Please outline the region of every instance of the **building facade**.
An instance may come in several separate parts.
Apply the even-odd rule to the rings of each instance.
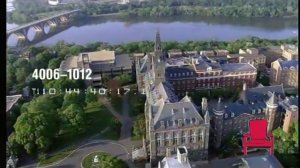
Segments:
[[[255,48],[249,48],[245,50],[241,49],[239,50],[239,54],[228,54],[227,57],[228,59],[232,59],[232,61],[238,61],[240,63],[249,63],[255,67],[259,71],[263,71],[265,69],[266,57],[265,55],[259,53],[259,50]]]
[[[282,85],[286,88],[293,88],[297,89],[298,87],[298,70],[299,72],[298,65],[298,60],[293,60],[285,61],[281,59],[278,59],[271,64],[270,77],[270,83],[273,85],[284,84]]]
[[[298,47],[294,45],[281,45],[282,53],[282,57],[283,57],[288,60],[298,60]]]
[[[299,114],[298,101],[298,96],[296,97],[287,97],[280,102],[280,107],[281,105],[282,109],[285,113],[283,121],[283,125],[282,127],[283,131],[284,131],[288,133],[290,129],[290,128],[294,123],[298,121]]]
[[[178,146],[184,145],[188,150],[199,152],[199,159],[206,160],[208,155],[208,143],[210,122],[209,121],[209,115],[207,112],[204,116],[199,113],[198,109],[187,95],[180,100],[178,98],[174,91],[173,87],[165,78],[165,64],[161,49],[160,37],[159,33],[156,34],[155,51],[153,54],[148,54],[141,58],[136,60],[137,73],[137,79],[139,87],[145,91],[146,96],[145,109],[146,131],[146,139],[148,143],[148,151],[151,161],[155,161],[159,157],[166,156],[166,150],[168,149],[172,152],[176,152]]]
[[[218,148],[221,146],[223,138],[230,133],[238,133],[242,134],[248,132],[248,124],[249,120],[260,119],[268,119],[268,133],[279,127],[286,126],[282,125],[284,120],[286,120],[286,125],[290,125],[292,122],[290,116],[293,116],[289,110],[290,109],[296,110],[295,106],[299,107],[298,104],[295,104],[295,100],[290,104],[285,103],[286,99],[284,90],[282,85],[270,86],[265,86],[259,85],[258,87],[252,88],[247,89],[246,85],[244,85],[243,90],[240,95],[239,100],[226,106],[223,105],[220,99],[217,105],[210,109],[212,118],[211,123],[211,127],[213,134],[213,142],[216,148]]]
[[[167,60],[166,74],[166,78],[173,86],[177,94],[184,95],[186,91],[191,91],[208,89],[223,88],[242,88],[243,83],[247,83],[248,87],[254,87],[256,84],[257,69],[250,64],[246,63],[238,63],[220,64],[216,62],[208,62],[200,56],[201,57],[189,58],[181,58],[182,60],[177,59],[175,60]]]

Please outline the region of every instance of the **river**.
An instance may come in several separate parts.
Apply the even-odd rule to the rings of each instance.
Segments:
[[[106,16],[104,17],[96,17],[79,20],[72,24],[72,26],[65,30],[41,42],[36,45],[54,45],[58,40],[63,40],[69,43],[74,43],[83,45],[89,43],[100,41],[104,42],[108,42],[112,44],[119,44],[128,42],[148,40],[154,40],[155,31],[159,29],[161,33],[161,37],[163,41],[177,41],[182,42],[190,40],[194,40],[198,41],[205,40],[230,41],[250,36],[255,36],[260,38],[273,39],[283,39],[298,36],[298,18],[236,18],[214,17],[175,17],[153,18],[122,18],[115,16]],[[17,42],[16,36],[12,35],[8,41],[8,46],[14,46]],[[34,34],[33,28],[29,30],[28,38],[33,38]],[[7,29],[19,26],[15,24],[7,24]]]

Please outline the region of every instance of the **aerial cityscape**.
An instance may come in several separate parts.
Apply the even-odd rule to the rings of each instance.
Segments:
[[[191,168],[294,168],[299,167],[298,124],[299,107],[298,90],[298,0],[292,0],[181,0],[13,0],[7,1],[6,42],[6,164],[6,168]]]

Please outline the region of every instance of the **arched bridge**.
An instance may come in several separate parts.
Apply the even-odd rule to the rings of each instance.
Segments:
[[[49,26],[50,29],[48,33],[52,33],[52,29],[53,30],[57,27],[62,26],[60,25],[65,25],[69,22],[71,17],[77,15],[80,11],[78,8],[77,10],[73,10],[68,12],[63,13],[52,16],[51,17],[36,21],[20,26],[19,27],[8,30],[7,29],[6,36],[7,41],[9,37],[13,34],[15,34],[16,35],[18,39],[18,43],[21,42],[27,43],[31,41],[28,38],[28,32],[31,27],[33,27],[36,33],[35,37],[34,37],[33,41],[36,41],[36,38],[44,38],[47,34],[45,30],[45,25]]]

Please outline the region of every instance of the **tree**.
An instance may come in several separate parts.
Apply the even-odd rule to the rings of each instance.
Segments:
[[[79,94],[72,92],[74,93],[67,93],[65,94],[62,108],[65,109],[72,104],[75,104],[80,106],[83,107],[85,106],[85,98],[83,94]]]
[[[34,112],[26,112],[21,114],[18,118],[15,125],[14,126],[15,130],[16,142],[24,146],[25,150],[30,154],[34,153],[38,150],[45,151],[50,147],[57,132],[57,127],[55,114],[50,112],[44,111],[38,111]]]
[[[133,127],[133,132],[135,136],[140,137],[144,137],[145,135],[146,130],[145,121],[144,115],[139,115],[141,116],[138,116],[134,122]]]
[[[88,103],[95,102],[99,99],[98,98],[97,94],[94,94],[92,91],[93,89],[91,86],[87,88],[87,92],[85,96],[85,102]]]
[[[58,116],[56,110],[57,108],[61,108],[55,104],[54,105],[53,97],[48,95],[42,95],[28,103],[24,103],[21,108],[21,114],[18,118],[14,126],[15,130],[15,135],[17,143],[21,144],[25,149],[28,153],[32,154],[38,150],[42,150],[43,151],[47,150],[52,143],[53,140],[58,131],[57,123],[58,121]]]
[[[63,77],[57,80],[45,81],[44,80],[44,84],[46,89],[53,88],[57,90],[58,91],[60,91],[60,89],[63,93],[66,89],[76,89],[80,88],[78,79],[77,81],[75,80],[71,80],[65,77]]]
[[[59,68],[61,61],[59,58],[54,58],[50,60],[48,65],[48,69],[54,69]]]
[[[7,143],[9,155],[12,155],[17,156],[21,153],[22,149],[22,146],[16,141],[16,137],[14,132],[10,134],[8,138],[8,145]]]
[[[121,74],[123,75],[116,76],[114,79],[118,81],[119,81],[122,86],[128,84],[131,80],[131,76],[127,74]]]
[[[66,109],[60,112],[61,119],[63,127],[64,128],[69,131],[76,134],[77,133],[84,132],[86,129],[86,118],[85,113],[83,109],[80,105],[74,104],[70,104]]]

